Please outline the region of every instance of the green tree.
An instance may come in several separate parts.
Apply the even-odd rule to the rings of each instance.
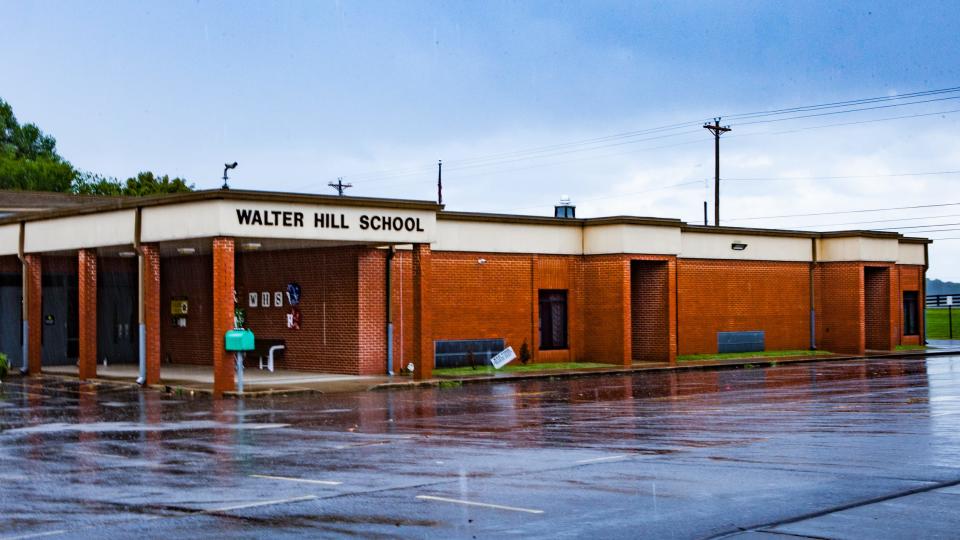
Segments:
[[[109,196],[143,196],[193,191],[194,186],[180,177],[158,176],[148,171],[141,172],[123,182],[113,178],[86,171],[78,171],[56,152],[56,141],[52,136],[44,134],[35,124],[19,124],[10,105],[0,98],[0,189],[70,192],[79,194]]]
[[[184,179],[177,177],[171,179],[168,175],[156,176],[153,172],[143,171],[123,182],[114,178],[106,177],[88,172],[82,172],[77,174],[71,191],[80,194],[106,196],[144,196],[188,192],[194,189],[193,184],[188,184]]]
[[[71,190],[75,171],[71,164],[56,153],[56,142],[53,137],[45,134],[34,124],[20,125],[8,103],[0,98],[0,189],[12,189],[66,192]]]

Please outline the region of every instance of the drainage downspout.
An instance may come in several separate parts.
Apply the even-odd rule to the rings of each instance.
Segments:
[[[811,262],[809,276],[810,313],[810,350],[816,350],[816,324],[815,301],[815,281],[814,277],[817,264],[817,253],[816,238],[811,238]]]
[[[20,222],[18,250],[18,258],[21,262],[22,284],[22,304],[21,308],[22,326],[22,345],[21,349],[22,359],[21,373],[25,375],[28,371],[29,337],[29,319],[28,304],[29,286],[28,269],[25,257],[25,222]]]
[[[139,346],[138,350],[139,372],[139,376],[136,381],[140,386],[145,385],[146,381],[146,338],[144,292],[145,271],[144,258],[144,254],[141,245],[141,235],[142,209],[137,207],[135,216],[134,249],[138,256],[138,328]]]
[[[922,302],[921,306],[923,315],[923,345],[928,345],[927,336],[927,324],[926,301],[926,275],[928,268],[928,250],[929,242],[924,244],[924,256],[923,275],[920,281],[921,293],[920,298],[917,300]]]
[[[386,293],[386,318],[387,324],[386,328],[387,336],[387,372],[390,377],[394,375],[393,365],[394,347],[393,343],[394,331],[394,327],[392,317],[392,291],[391,287],[392,275],[392,264],[395,253],[395,246],[390,246],[387,253],[387,257],[385,277]]]

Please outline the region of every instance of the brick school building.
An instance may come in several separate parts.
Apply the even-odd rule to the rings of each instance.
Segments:
[[[0,351],[33,374],[53,365],[77,365],[80,378],[94,377],[101,362],[138,364],[143,383],[161,382],[164,366],[182,364],[210,366],[217,390],[233,389],[233,356],[224,349],[224,333],[239,323],[253,331],[259,343],[272,347],[278,369],[351,374],[395,374],[412,364],[416,378],[428,378],[435,367],[486,359],[506,347],[529,350],[533,362],[589,361],[628,365],[637,362],[675,363],[678,355],[747,350],[817,349],[856,354],[922,342],[924,285],[929,240],[876,231],[809,232],[693,225],[672,219],[621,216],[586,219],[450,212],[431,202],[230,190],[220,190],[97,203],[0,217]]]

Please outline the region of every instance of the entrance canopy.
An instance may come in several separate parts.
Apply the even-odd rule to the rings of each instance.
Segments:
[[[72,250],[219,237],[232,237],[243,243],[257,243],[254,239],[293,240],[299,244],[332,245],[356,244],[377,245],[431,243],[436,238],[436,212],[441,208],[433,202],[315,195],[302,195],[248,191],[218,190],[127,200],[82,208],[22,215],[0,219],[0,255],[59,252]]]

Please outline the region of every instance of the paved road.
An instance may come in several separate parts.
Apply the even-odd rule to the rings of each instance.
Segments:
[[[203,397],[171,396],[114,386],[91,386],[53,380],[10,380],[0,389],[0,538],[47,534],[51,538],[115,538],[340,536],[474,538],[530,537],[655,538],[960,538],[960,369],[960,356],[917,359],[787,365],[766,369],[658,373],[433,389],[215,402]]]

